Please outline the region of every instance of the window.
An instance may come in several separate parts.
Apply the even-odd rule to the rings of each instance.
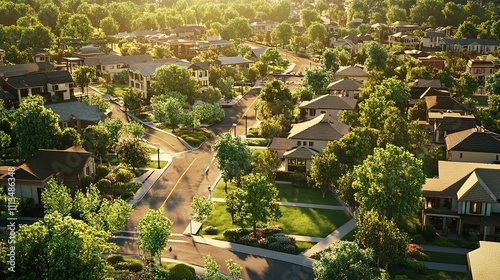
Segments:
[[[478,202],[471,202],[470,205],[470,210],[469,212],[473,214],[481,214],[482,210],[482,203]]]
[[[309,141],[309,146],[313,146],[313,142],[311,141]]]
[[[463,153],[460,153],[460,158],[464,157],[463,156]]]
[[[58,91],[59,89],[59,85],[53,85],[53,89],[54,91]]]
[[[302,145],[305,146],[307,146],[307,142],[305,141],[303,141]]]
[[[499,155],[496,155],[496,159],[498,162],[499,159]]]
[[[301,145],[301,141],[297,141],[297,146],[300,146]]]

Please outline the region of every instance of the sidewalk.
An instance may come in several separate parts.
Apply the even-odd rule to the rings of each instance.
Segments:
[[[467,267],[466,265],[448,264],[444,263],[428,262],[424,262],[424,263],[428,269],[436,270],[440,271],[444,271],[457,272],[466,273],[467,271]]]
[[[307,257],[311,257],[313,254],[328,248],[332,243],[340,241],[343,237],[349,233],[356,227],[356,223],[355,219],[352,219],[346,223],[330,234],[320,242],[319,242],[311,248],[303,253],[303,255]]]
[[[429,251],[446,253],[457,254],[466,254],[473,250],[463,248],[459,248],[445,247],[430,245],[418,245],[421,246],[424,250],[425,251]]]

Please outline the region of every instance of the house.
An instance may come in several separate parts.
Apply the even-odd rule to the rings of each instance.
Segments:
[[[97,125],[100,121],[104,121],[106,118],[105,114],[100,111],[97,106],[91,106],[81,102],[77,101],[72,101],[68,102],[51,104],[45,104],[46,108],[51,110],[59,116],[59,124],[62,129],[69,127],[74,127],[80,134],[88,125]]]
[[[471,162],[490,163],[500,163],[500,135],[480,128],[473,128],[446,135],[445,139],[447,152],[447,160],[450,161]]]
[[[217,58],[214,62],[214,64],[220,68],[223,66],[225,66],[233,68],[237,70],[249,68],[250,64],[255,63],[251,60],[249,60],[245,58],[240,55],[232,57],[226,57],[222,56]]]
[[[479,86],[480,85],[484,85],[485,81],[485,77],[491,75],[495,74],[498,69],[492,61],[488,61],[484,55],[481,59],[470,59],[467,64],[466,68],[466,72],[473,76],[477,78]]]
[[[73,146],[65,150],[40,149],[34,152],[33,156],[24,163],[15,169],[15,175],[16,183],[15,194],[23,203],[28,199],[32,199],[35,204],[40,204],[42,190],[50,179],[54,178],[59,182],[66,184],[70,189],[75,190],[79,187],[81,179],[87,176],[93,177],[95,173],[96,167],[95,161],[96,157],[81,147],[77,146]],[[9,174],[0,174],[0,184],[5,188],[9,181]]]
[[[254,22],[250,23],[250,27],[252,30],[253,34],[264,34],[275,29],[278,24],[278,22],[272,21],[260,21],[258,22]]]
[[[362,87],[362,83],[356,80],[353,80],[348,78],[344,78],[344,79],[336,81],[333,82],[328,85],[327,90],[331,95],[338,95],[357,99],[359,98],[360,88]]]
[[[91,45],[87,45],[82,47],[81,47],[79,52],[75,53],[75,56],[83,58],[87,57],[91,57],[100,55],[104,55],[105,53],[101,51],[99,47],[97,46]]]
[[[482,54],[494,53],[500,44],[500,41],[491,39],[462,38],[463,39],[442,39],[442,51],[450,51],[463,52],[467,51],[469,52],[474,51],[478,52]]]
[[[44,97],[45,102],[50,102],[65,101],[73,99],[74,101],[74,82],[72,77],[68,71],[60,70],[56,71],[38,72],[33,72],[21,75],[0,78],[0,85],[4,90],[9,92],[17,98],[16,102],[21,102],[23,98],[27,97],[29,94],[40,95]]]
[[[421,40],[422,46],[426,48],[432,48],[441,47],[442,41],[443,39],[447,38],[447,36],[445,32],[440,32],[432,30],[424,31],[424,35]]]
[[[7,77],[23,75],[28,73],[35,72],[36,72],[40,70],[39,65],[36,63],[28,63],[24,64],[2,65],[0,65],[0,77]]]
[[[126,32],[120,32],[113,36],[118,39],[135,39],[137,37],[135,33],[131,32],[130,33]]]
[[[211,37],[208,37],[206,41],[199,41],[197,42],[197,46],[199,51],[208,51],[211,47],[214,48],[220,49],[223,46],[232,44],[230,41],[221,39],[219,37],[215,36]]]
[[[323,95],[309,101],[304,101],[298,106],[301,111],[301,116],[306,120],[310,120],[324,114],[334,120],[338,120],[338,113],[342,110],[348,110],[353,111],[357,103],[357,99],[351,98],[351,97],[332,95]]]
[[[441,70],[445,68],[445,59],[437,56],[431,55],[430,55],[426,57],[419,57],[416,59],[419,66],[428,66],[438,70]]]
[[[357,50],[357,46],[358,47],[353,41],[349,39],[339,38],[338,39],[334,36],[331,36],[329,40],[329,44],[331,48],[343,47],[349,50]]]
[[[369,74],[368,72],[363,66],[359,65],[355,65],[353,66],[346,66],[340,67],[338,71],[336,72],[334,76],[334,80],[339,80],[347,78],[361,82],[368,80]]]
[[[433,140],[434,138],[435,143],[444,143],[447,135],[461,131],[474,129],[478,127],[476,124],[475,117],[472,115],[461,115],[458,113],[441,113],[443,114],[433,116],[434,124],[433,131],[434,135]]]
[[[3,90],[4,89],[0,88],[0,99],[3,100],[4,104],[3,102],[4,107],[2,108],[0,105],[0,110],[6,108],[6,109],[10,108],[15,104],[17,99],[16,98],[15,96],[8,92]]]
[[[336,120],[331,119],[327,114],[322,114],[311,120],[294,125],[290,131],[288,138],[290,141],[292,148],[284,153],[285,163],[285,171],[304,171],[310,169],[311,157],[314,155],[319,155],[328,142],[339,139],[350,131],[349,126],[346,125]]]
[[[418,29],[422,29],[422,27],[418,25],[412,24],[408,24],[407,22],[403,21],[397,21],[389,25],[389,28],[392,33],[405,32],[411,32]]]
[[[252,61],[257,61],[260,57],[268,48],[269,47],[258,47],[254,48],[251,48],[251,55],[250,59],[254,60]]]
[[[168,40],[168,45],[170,48],[175,57],[182,58],[187,58],[194,57],[196,54],[196,46],[197,48],[196,42],[192,41],[194,40],[179,39]]]
[[[34,48],[32,52],[32,62],[36,63],[45,62],[50,62],[50,56],[49,52],[39,48]]]
[[[425,79],[417,79],[412,83],[410,83],[410,100],[409,104],[410,106],[415,104],[426,96],[439,95],[446,95],[450,96],[451,95],[448,91],[444,91],[445,87],[440,80],[436,79],[431,80]]]
[[[176,58],[167,58],[169,59],[155,60],[153,62],[139,63],[131,64],[129,68],[129,86],[134,88],[143,92],[143,96],[146,100],[148,96],[148,91],[156,69],[162,66],[173,64],[183,67],[185,67],[191,70],[193,76],[199,81],[200,87],[208,87],[209,83],[209,68],[208,64],[203,62],[191,63],[187,61]]]
[[[438,176],[434,178],[428,178],[422,188],[423,202],[423,224],[432,223],[436,228],[440,229],[447,227],[461,235],[467,235],[472,231],[480,233],[483,239],[486,239],[500,230],[500,184],[498,184],[498,178],[500,178],[500,164],[492,164],[449,161],[438,161]]]
[[[104,73],[116,74],[122,71],[126,71],[130,64],[136,63],[147,62],[151,62],[153,61],[152,57],[148,54],[142,55],[136,55],[124,56],[113,54],[103,55],[93,57],[89,57],[85,58],[84,63],[85,65],[94,66],[96,69],[97,77]]]
[[[323,24],[325,27],[328,33],[333,33],[337,30],[339,29],[339,24],[335,22],[331,22],[329,23],[325,23]]]
[[[179,39],[192,40],[197,40],[201,38],[206,32],[206,31],[205,27],[199,25],[193,24],[187,24],[187,25],[180,27],[175,28],[170,31],[176,34],[176,35]]]
[[[276,152],[278,158],[282,159],[284,157],[284,153],[292,148],[290,139],[286,138],[274,137],[272,140],[271,144],[269,146],[269,150]]]
[[[417,48],[420,44],[419,38],[416,36],[411,34],[407,34],[400,32],[397,33],[389,35],[389,45],[391,46],[395,45],[399,45],[405,48]]]
[[[479,241],[479,248],[467,253],[467,274],[465,279],[470,280],[496,279],[498,276],[498,268],[500,265],[500,243],[496,242],[484,241]]]

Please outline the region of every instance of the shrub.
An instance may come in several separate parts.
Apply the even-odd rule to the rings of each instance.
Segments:
[[[98,181],[103,178],[107,176],[112,170],[109,166],[102,164],[100,164],[96,166],[95,179],[97,181]]]
[[[409,244],[407,252],[409,257],[410,257],[415,260],[420,261],[428,261],[430,258],[423,252],[423,248],[420,246],[416,244]]]
[[[276,171],[276,180],[279,181],[285,181],[290,182],[292,181],[291,176],[294,173],[282,171]]]
[[[457,245],[451,240],[447,238],[439,238],[434,241],[434,245],[435,244],[439,246],[446,247],[457,247]]]
[[[113,80],[114,82],[120,84],[127,84],[128,82],[128,71],[124,70],[124,71],[119,72],[115,74],[114,73]]]
[[[420,234],[416,234],[412,236],[411,237],[411,242],[413,243],[420,244],[425,243],[425,241],[424,237]]]
[[[169,272],[169,279],[174,280],[192,280],[196,279],[195,272],[194,268],[181,263],[180,263],[171,268]]]
[[[426,240],[430,242],[433,241],[436,236],[436,231],[435,227],[431,224],[425,224],[422,230],[422,235]]]
[[[291,175],[291,179],[292,185],[297,186],[307,186],[307,178],[306,173],[300,172],[293,172]]]
[[[469,232],[469,236],[470,240],[475,241],[475,242],[479,241],[481,235],[479,231],[477,230],[470,230]]]
[[[126,270],[132,272],[138,272],[142,271],[144,267],[142,262],[139,260],[127,260],[124,262],[119,262],[114,265],[115,269],[118,270]]]
[[[107,179],[102,179],[98,181],[96,185],[98,188],[98,189],[102,191],[110,189],[112,185],[111,181]]]
[[[231,241],[236,241],[239,237],[239,233],[238,235],[237,229],[228,229],[223,232],[223,235],[225,239]]]
[[[217,228],[212,226],[207,226],[204,230],[206,234],[214,235],[217,234]]]
[[[271,226],[263,229],[262,232],[264,236],[265,237],[273,235],[278,233],[282,233],[283,231],[283,229],[279,226]]]
[[[114,265],[121,262],[125,262],[125,260],[123,256],[118,254],[112,254],[107,257],[107,262],[112,265]]]
[[[237,233],[238,233],[240,237],[244,235],[247,235],[252,232],[252,230],[245,228],[239,228],[238,230],[237,228]]]
[[[255,237],[253,232],[249,233],[249,235],[247,236],[249,236],[251,240],[257,240],[262,238],[263,236],[262,230],[258,228],[256,231],[257,237],[256,235]]]
[[[296,250],[295,245],[287,244],[285,245],[281,245],[283,246],[279,249],[281,249],[280,251],[285,253],[289,253],[291,254],[295,253]]]
[[[250,237],[251,236],[245,235],[247,236],[244,236],[238,239],[237,243],[238,243],[242,244],[247,245],[251,244],[251,240],[252,241]]]
[[[419,274],[426,274],[428,270],[424,263],[420,261],[416,261],[409,259],[405,259],[405,260],[402,265],[403,266],[406,268],[411,270]]]
[[[268,239],[264,238],[262,238],[258,240],[258,246],[262,248],[267,248],[269,247],[269,243]]]
[[[116,180],[119,182],[123,183],[127,183],[131,181],[135,176],[134,176],[133,172],[126,168],[118,168],[115,170]]]
[[[93,178],[90,176],[84,176],[80,181],[81,186],[84,188],[85,188],[89,187],[92,182],[93,182]]]

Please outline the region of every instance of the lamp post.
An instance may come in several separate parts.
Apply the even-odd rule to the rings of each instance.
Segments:
[[[237,124],[235,123],[232,124],[234,132],[234,137],[236,137],[236,128]]]
[[[211,197],[212,193],[211,185],[208,185],[209,197],[209,201],[211,201]]]
[[[244,117],[245,119],[245,136],[247,136],[247,130],[248,132],[247,125],[247,121],[248,117],[245,113]]]
[[[159,170],[161,168],[160,163],[160,150],[158,146],[157,148],[157,154],[158,168]]]

